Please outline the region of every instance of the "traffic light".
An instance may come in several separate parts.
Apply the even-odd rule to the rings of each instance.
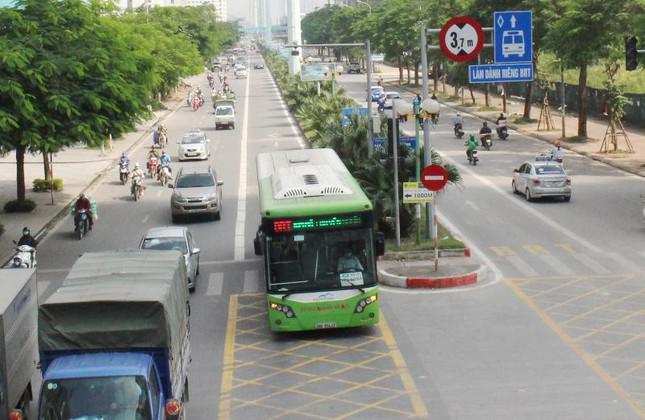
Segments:
[[[630,37],[625,37],[625,45],[626,67],[626,71],[632,71],[636,69],[638,64],[637,55],[638,54],[637,49],[637,39],[634,35]]]

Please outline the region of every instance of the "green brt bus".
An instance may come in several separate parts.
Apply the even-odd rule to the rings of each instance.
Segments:
[[[264,266],[270,327],[274,331],[294,331],[374,325],[379,321],[379,309],[376,264],[376,257],[384,252],[383,235],[374,231],[373,206],[333,149],[303,149],[259,154],[256,159],[261,217],[261,223],[254,242],[255,255],[264,255]]]

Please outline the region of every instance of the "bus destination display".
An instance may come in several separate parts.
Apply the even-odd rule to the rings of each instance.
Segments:
[[[362,218],[360,214],[356,214],[352,215],[334,216],[313,217],[302,219],[282,219],[272,221],[273,232],[278,233],[295,231],[316,230],[333,228],[352,227],[358,227],[362,226]]]

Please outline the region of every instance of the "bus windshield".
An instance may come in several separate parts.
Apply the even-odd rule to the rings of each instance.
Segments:
[[[145,379],[140,376],[115,376],[75,379],[48,380],[42,385],[42,395],[38,420],[80,420],[117,419],[152,420],[148,400]]]
[[[374,271],[374,258],[371,229],[360,229],[333,231],[318,231],[278,234],[267,238],[267,266],[269,273],[269,293],[287,293],[310,292],[333,289],[370,287],[376,285],[376,275]]]

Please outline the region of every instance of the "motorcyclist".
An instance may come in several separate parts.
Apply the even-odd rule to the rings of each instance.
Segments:
[[[158,146],[159,142],[159,127],[155,127],[152,134],[153,146],[154,147]]]
[[[561,148],[561,141],[557,139],[554,143],[554,147],[550,149],[550,156],[551,160],[554,160],[561,163],[563,162],[563,156],[564,152]]]
[[[136,162],[132,171],[130,175],[131,175],[132,182],[131,187],[131,193],[134,193],[134,188],[138,177],[138,182],[141,183],[145,175],[143,171],[140,167],[138,162]]]
[[[486,136],[490,137],[492,133],[492,131],[488,126],[487,122],[485,121],[484,120],[482,128],[480,130],[480,135],[481,145],[485,147],[485,140]]]
[[[385,107],[385,102],[386,98],[385,95],[381,95],[377,98],[377,102],[378,110],[380,111],[384,111]]]
[[[431,115],[431,119],[433,123],[433,124],[437,124],[439,120],[439,113],[435,113],[437,114],[429,114]],[[437,98],[435,94],[433,93],[431,97],[432,100],[437,101]]]
[[[122,165],[129,166],[129,159],[125,153],[122,153],[121,157],[120,155],[119,164]]]
[[[463,118],[459,112],[458,111],[453,120],[454,125],[454,129],[455,135],[458,131],[463,129]]]
[[[478,142],[473,134],[470,134],[468,139],[465,145],[467,148],[466,153],[469,160],[472,158],[472,152],[476,150],[478,146]]]
[[[169,155],[168,156],[164,150],[159,158],[159,164],[157,170],[157,175],[159,175],[163,167],[167,167],[169,171],[169,172],[172,176],[172,171],[169,165],[171,163],[171,159]]]
[[[37,242],[34,237],[30,235],[30,230],[28,227],[24,227],[22,231],[22,235],[18,242],[17,241],[17,246],[27,245],[35,249],[37,246]]]
[[[92,210],[90,201],[84,193],[80,193],[79,197],[74,206],[75,212],[75,226],[77,226],[80,220],[79,215],[79,210],[84,210],[87,212],[89,221],[89,230],[92,230],[93,224]]]
[[[497,118],[496,123],[497,128],[496,129],[498,136],[502,137],[502,130],[506,129],[507,125],[507,120],[503,113],[500,113],[499,117]]]
[[[158,164],[159,157],[158,154],[154,148],[151,148],[148,154],[146,166],[151,176],[155,174]]]

